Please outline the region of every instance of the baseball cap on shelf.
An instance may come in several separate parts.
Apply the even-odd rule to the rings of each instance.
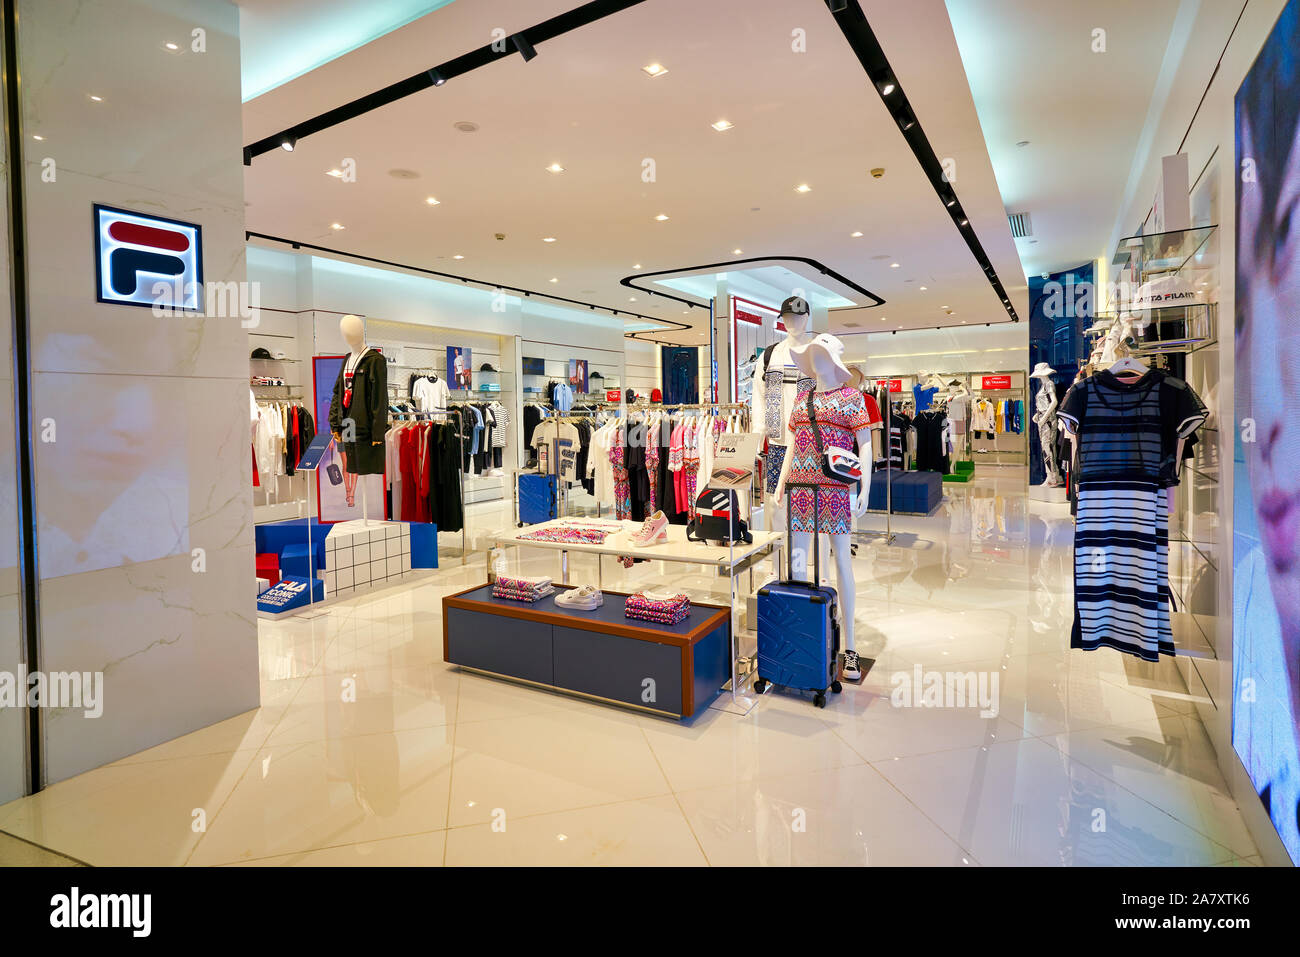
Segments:
[[[498,370],[493,367],[490,363],[485,362],[481,365],[480,370],[482,372],[497,372]]]
[[[780,315],[808,315],[810,312],[809,306],[804,298],[797,296],[791,296],[782,303],[780,310]]]
[[[260,347],[252,351],[250,358],[253,359],[273,359],[272,355],[269,350]]]

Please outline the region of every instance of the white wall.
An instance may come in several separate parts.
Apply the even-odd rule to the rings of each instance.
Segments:
[[[103,716],[90,720],[77,708],[43,712],[45,776],[52,783],[253,708],[259,700],[250,471],[247,335],[236,316],[156,317],[148,307],[97,303],[91,204],[96,202],[200,225],[204,281],[244,281],[244,220],[238,10],[225,0],[81,2],[77,0],[20,0],[19,35],[23,106],[34,418],[57,429],[56,438],[35,445],[41,588],[41,669],[104,673]],[[187,48],[196,26],[206,30],[206,52]],[[166,37],[187,45],[173,55],[161,48]]]
[[[868,376],[894,376],[915,373],[921,370],[937,372],[999,372],[1013,370],[1028,370],[1028,323],[1002,323],[988,326],[952,327],[941,330],[908,330],[891,333],[835,333],[845,344],[844,361],[860,363]]]

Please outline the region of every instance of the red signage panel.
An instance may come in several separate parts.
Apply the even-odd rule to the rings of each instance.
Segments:
[[[983,376],[981,388],[985,390],[1008,389],[1012,388],[1010,375],[995,375],[993,376]]]
[[[622,398],[622,391],[618,389],[614,389],[610,390],[606,390],[606,401],[611,402],[619,402]]]
[[[903,391],[903,384],[901,379],[889,379],[887,380],[881,379],[876,381],[876,388],[883,388],[887,386],[888,393],[898,393]]]

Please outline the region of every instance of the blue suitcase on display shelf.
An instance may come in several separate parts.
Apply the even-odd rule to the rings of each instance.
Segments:
[[[519,473],[517,483],[518,507],[518,525],[538,524],[556,518],[557,476],[532,473]]]
[[[838,598],[835,588],[820,584],[818,536],[813,536],[813,578],[811,582],[793,580],[792,567],[793,540],[789,533],[790,510],[787,505],[787,579],[761,587],[758,592],[757,675],[753,690],[761,695],[769,684],[814,692],[814,706],[825,707],[826,690],[839,694],[843,687],[836,678],[839,644]],[[787,484],[787,488],[812,488],[814,492],[814,515],[819,512],[819,490],[816,486]]]

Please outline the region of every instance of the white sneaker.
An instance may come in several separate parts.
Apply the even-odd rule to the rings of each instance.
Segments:
[[[555,602],[562,607],[578,610],[592,610],[603,605],[603,593],[593,585],[583,585],[578,587],[566,589],[556,594]]]

